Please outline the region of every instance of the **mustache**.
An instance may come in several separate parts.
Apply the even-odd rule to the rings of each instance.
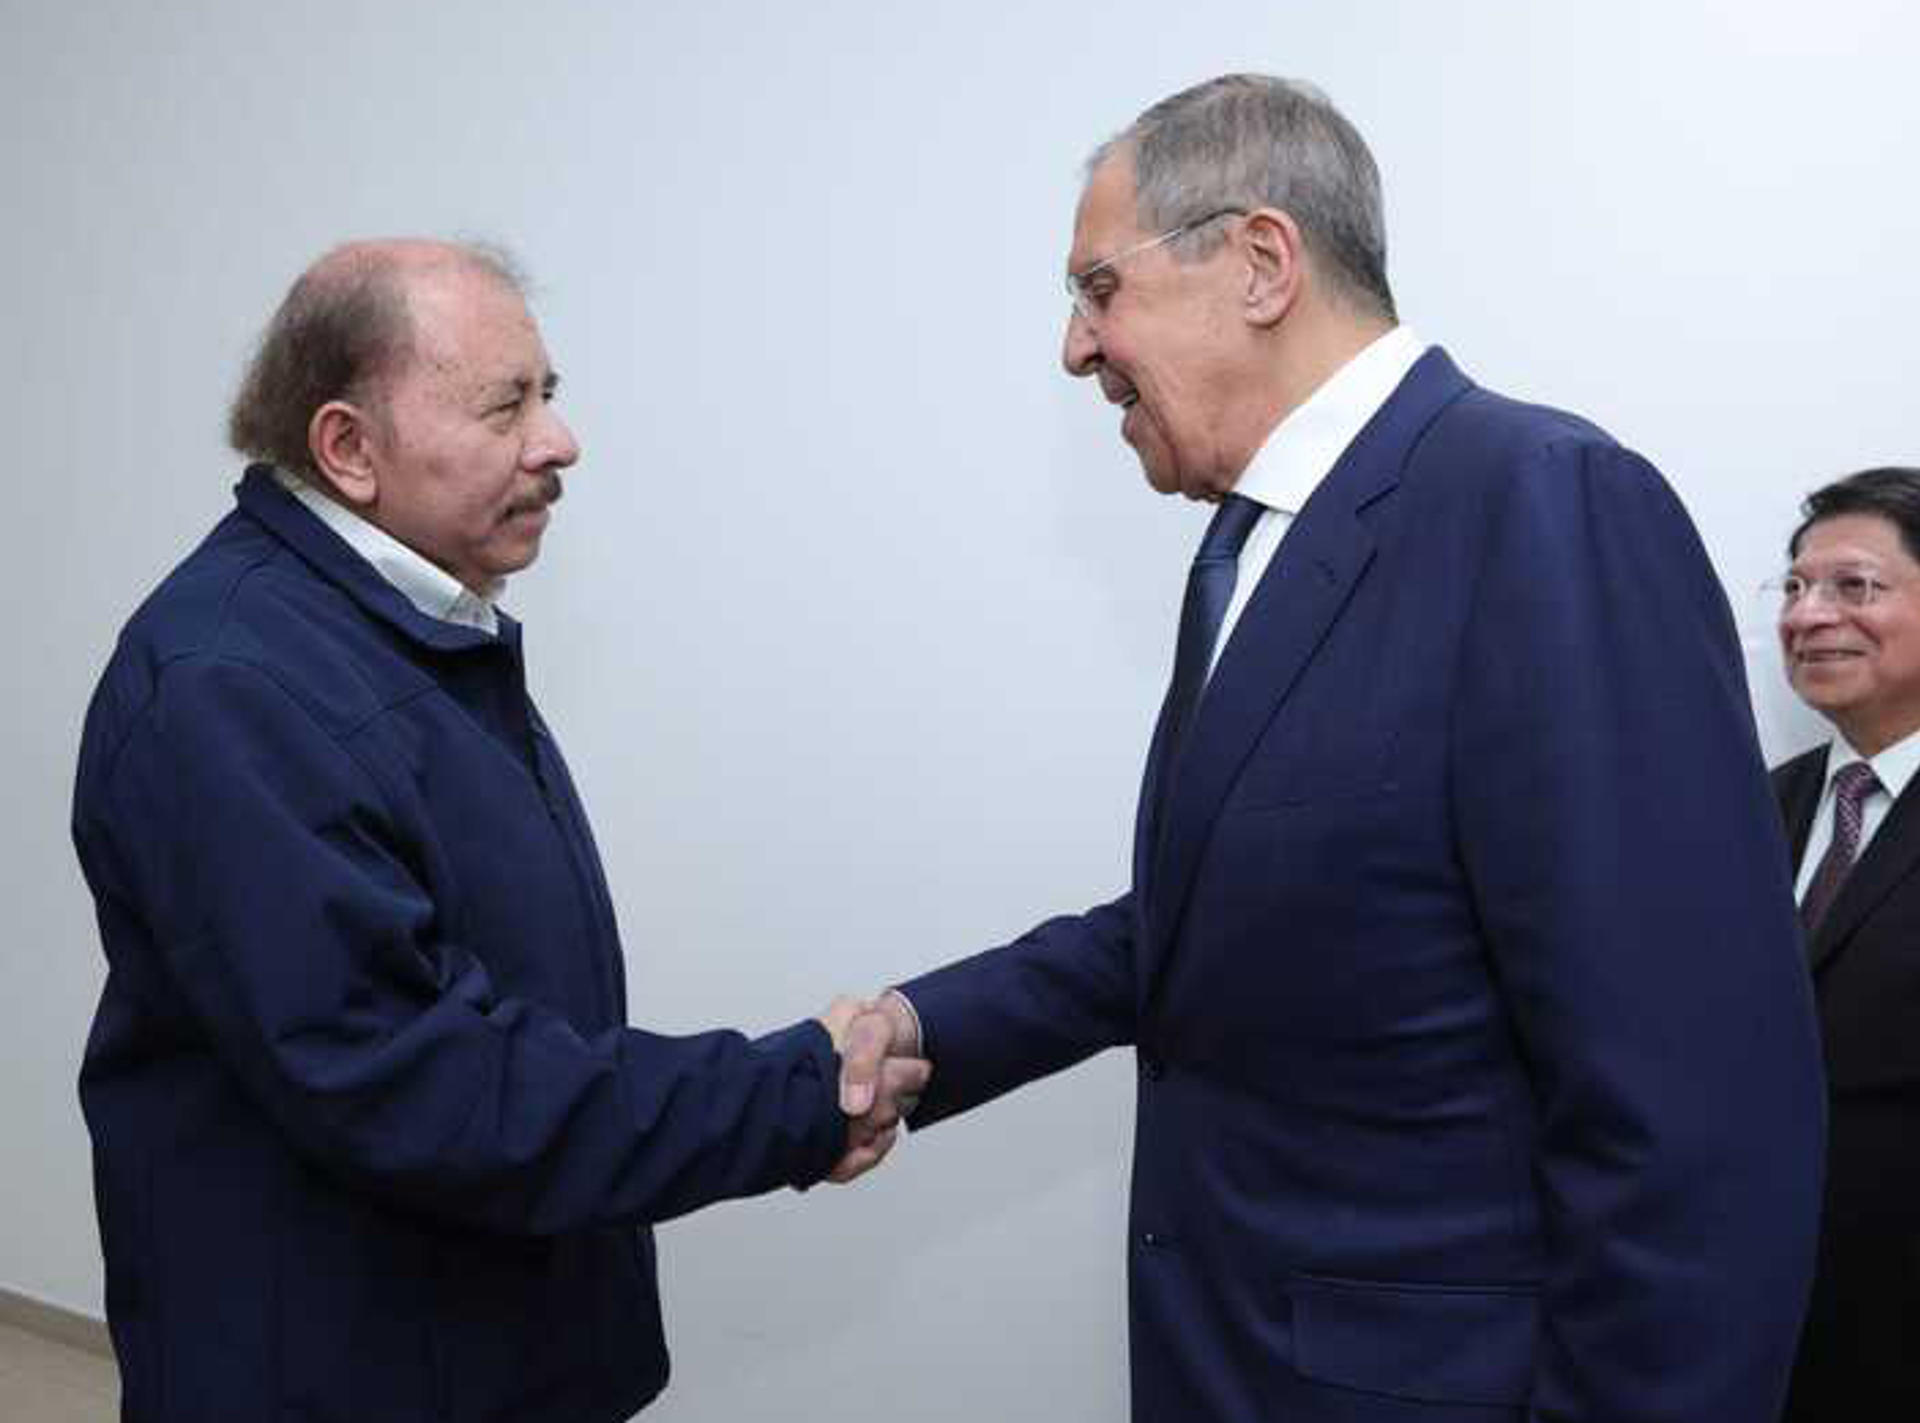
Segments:
[[[545,468],[536,475],[537,487],[530,496],[514,502],[513,511],[527,511],[557,503],[564,496],[564,486],[559,471]]]

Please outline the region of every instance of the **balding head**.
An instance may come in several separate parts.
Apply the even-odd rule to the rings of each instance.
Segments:
[[[229,413],[228,438],[235,451],[310,478],[317,472],[310,442],[313,415],[330,401],[348,400],[383,418],[386,385],[413,358],[415,327],[408,296],[421,284],[454,273],[468,273],[493,280],[520,296],[525,283],[510,255],[490,246],[415,238],[347,242],[323,255],[296,280],[265,330]]]

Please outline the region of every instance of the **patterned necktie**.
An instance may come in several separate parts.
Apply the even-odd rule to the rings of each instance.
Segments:
[[[1810,883],[1801,906],[1801,919],[1810,939],[1830,909],[1858,855],[1863,822],[1863,805],[1869,795],[1881,788],[1871,766],[1862,760],[1841,768],[1834,776],[1834,824],[1832,840]]]
[[[1169,696],[1167,746],[1173,748],[1190,722],[1206,682],[1220,628],[1235,587],[1238,555],[1264,507],[1243,496],[1228,494],[1221,501],[1192,563],[1182,610],[1173,681]]]

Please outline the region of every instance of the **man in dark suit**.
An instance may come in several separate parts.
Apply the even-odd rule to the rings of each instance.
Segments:
[[[1762,1423],[1781,1401],[1812,1264],[1822,1120],[1816,1041],[1777,819],[1771,810],[1729,611],[1687,515],[1650,465],[1583,419],[1492,395],[1398,324],[1386,279],[1378,176],[1362,139],[1318,93],[1280,79],[1230,75],[1163,101],[1092,158],[1068,262],[1067,370],[1097,380],[1155,489],[1219,505],[1190,578],[1172,684],[1146,762],[1129,892],[906,984],[885,999],[900,1049],[926,1048],[936,1075],[911,1124],[924,1126],[1112,1046],[1132,1045],[1140,1066],[1129,1251],[1133,1416],[1155,1423],[1555,1420],[1559,1423]]]
[[[1814,1291],[1789,1394],[1788,1423],[1920,1418],[1920,793],[1912,789],[1920,758],[1920,502],[1920,468],[1885,468],[1864,471],[1814,492],[1789,543],[1790,571],[1782,583],[1780,634],[1789,680],[1802,699],[1834,724],[1836,737],[1777,768],[1774,780],[1791,845],[1827,1066],[1830,1100],[1825,1211]]]

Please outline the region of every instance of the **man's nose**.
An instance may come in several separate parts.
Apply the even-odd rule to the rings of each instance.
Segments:
[[[1831,624],[1840,618],[1840,611],[1837,602],[1822,584],[1815,583],[1809,585],[1801,595],[1782,610],[1780,621],[1783,628],[1793,632]]]
[[[529,443],[527,463],[535,468],[566,468],[576,462],[580,454],[580,447],[570,428],[551,405],[542,406],[541,426],[534,440]]]
[[[1085,377],[1092,374],[1096,368],[1100,350],[1099,342],[1092,325],[1076,308],[1070,309],[1063,343],[1062,362],[1067,373],[1076,377]]]

